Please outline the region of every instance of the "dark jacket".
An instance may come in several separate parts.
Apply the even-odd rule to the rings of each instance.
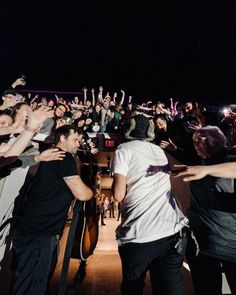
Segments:
[[[191,204],[188,213],[189,222],[199,244],[200,250],[203,254],[230,261],[236,262],[236,193],[235,189],[236,185],[236,180],[232,179],[220,178],[211,176],[207,176],[202,179],[190,182],[191,195],[192,193]],[[236,156],[219,156],[214,159],[208,159],[205,164],[208,165],[232,161],[236,161]]]

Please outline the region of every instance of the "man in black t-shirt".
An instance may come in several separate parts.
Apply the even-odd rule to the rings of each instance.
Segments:
[[[40,163],[36,174],[30,184],[30,189],[25,190],[23,186],[20,193],[21,201],[17,214],[17,218],[13,233],[13,251],[16,264],[14,275],[13,294],[21,295],[27,295],[36,294],[43,295],[46,291],[49,276],[55,268],[57,255],[57,247],[67,216],[67,212],[74,197],[82,201],[86,201],[92,198],[92,192],[90,188],[85,185],[78,174],[76,163],[73,156],[77,153],[81,137],[75,129],[67,125],[59,128],[55,131],[55,143],[58,148],[66,152],[65,157],[62,161],[53,161]]]

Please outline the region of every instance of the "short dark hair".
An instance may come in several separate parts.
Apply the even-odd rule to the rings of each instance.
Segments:
[[[60,141],[60,137],[63,135],[66,139],[71,133],[71,130],[75,131],[73,132],[75,133],[79,133],[79,134],[81,133],[78,128],[74,127],[76,126],[68,125],[64,125],[56,129],[55,130],[53,134],[54,144],[56,144]]]

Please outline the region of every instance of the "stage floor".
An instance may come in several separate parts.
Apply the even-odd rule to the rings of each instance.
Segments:
[[[119,223],[115,218],[106,218],[105,220],[106,226],[99,226],[99,239],[95,250],[92,256],[89,257],[87,263],[87,273],[82,285],[78,287],[76,294],[85,295],[120,295],[121,269],[121,264],[117,249],[117,243],[115,239],[115,229]],[[190,273],[186,264],[183,268],[184,274],[183,295],[193,295]],[[73,277],[77,270],[80,262],[76,259],[71,259],[69,268],[68,279],[68,287],[72,284]],[[54,276],[50,291],[50,295],[56,295],[57,293],[58,280],[60,275],[60,271],[61,267],[59,266]],[[149,276],[147,276],[145,289],[144,291],[144,295],[151,295],[151,292]]]

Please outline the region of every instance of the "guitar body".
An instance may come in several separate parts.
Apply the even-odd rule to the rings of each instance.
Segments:
[[[81,210],[79,213],[80,214],[75,235],[74,243],[72,251],[72,257],[78,259],[85,260],[92,254],[96,247],[98,239],[98,223],[96,211],[96,199],[94,198],[91,200],[83,203]]]
[[[98,220],[96,204],[96,199],[94,196],[92,199],[83,203],[79,212],[79,217],[75,234],[71,258],[76,258],[81,260],[85,260],[92,254],[96,247],[98,239]],[[93,190],[96,185],[96,173],[91,167],[83,166],[81,170],[81,178],[86,182],[87,179],[90,179],[90,183],[88,184]]]

